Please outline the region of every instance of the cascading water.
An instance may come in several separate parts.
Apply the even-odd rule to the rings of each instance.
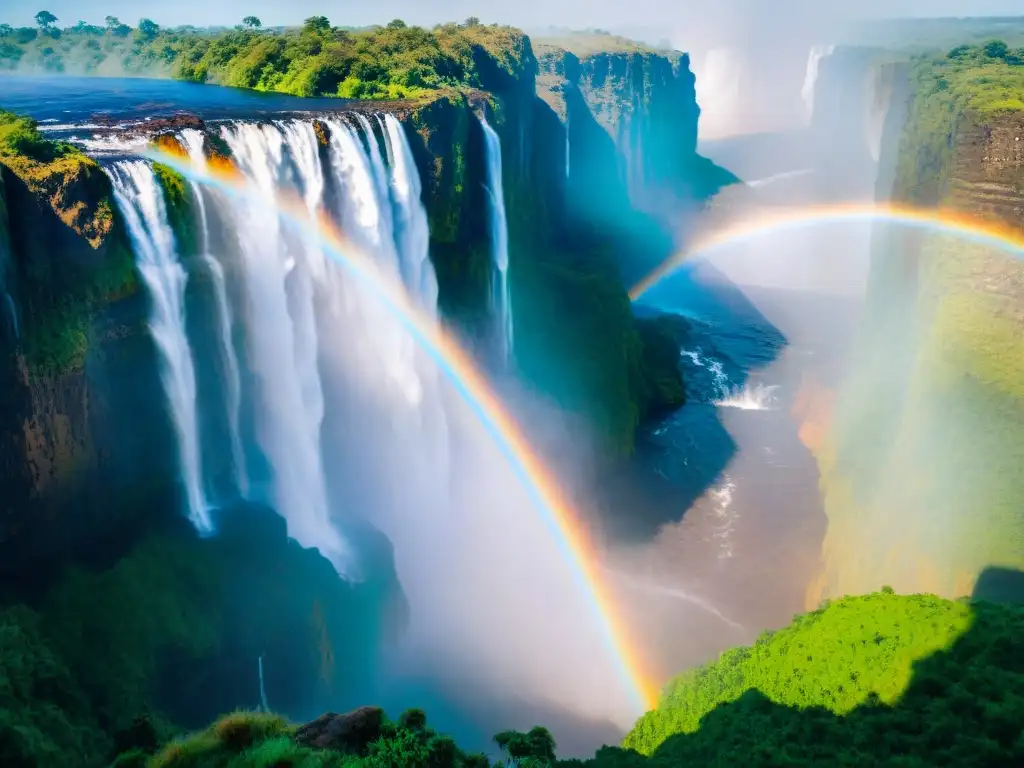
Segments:
[[[326,251],[308,226],[299,231],[279,214],[244,197],[207,190],[206,211],[215,242],[225,241],[221,264],[242,286],[228,296],[246,302],[233,313],[245,342],[245,359],[255,376],[243,380],[244,406],[253,417],[257,446],[250,449],[251,485],[286,518],[290,535],[330,557],[341,573],[353,572],[347,542],[335,528],[342,514],[354,533],[361,517],[387,535],[410,611],[409,625],[386,670],[399,679],[394,707],[405,706],[403,676],[434,678],[450,693],[495,690],[532,701],[551,700],[582,715],[611,718],[625,726],[637,714],[580,578],[550,517],[506,461],[506,447],[493,443],[497,428],[460,400],[461,387],[442,386],[440,373],[448,364],[431,356],[383,304],[334,260],[347,258],[350,247],[374,262],[382,278],[402,286],[421,310],[419,323],[438,323],[437,282],[429,255],[429,230],[416,167],[404,128],[391,116],[375,119],[341,116],[324,120],[321,145],[311,122],[230,123],[220,130],[238,170],[263,192],[298,191],[310,214],[332,218],[347,242],[340,253]],[[310,397],[314,376],[321,399]]]
[[[324,271],[318,245],[309,238],[298,238],[282,227],[279,215],[270,209],[233,199],[225,199],[222,213],[237,242],[247,297],[247,346],[249,363],[256,380],[256,437],[272,471],[264,493],[287,522],[290,535],[306,547],[317,547],[343,575],[354,576],[357,567],[349,546],[330,519],[320,440],[324,406],[317,357],[318,336],[313,314],[311,274]],[[265,194],[272,197],[279,188],[298,189],[313,213],[324,190],[316,135],[310,123],[267,124],[233,123],[220,131],[238,168]]]
[[[117,202],[127,224],[136,255],[136,263],[151,298],[150,329],[161,356],[161,377],[169,402],[177,437],[188,515],[198,530],[210,533],[212,527],[203,490],[197,417],[196,382],[192,352],[186,334],[184,298],[187,274],[177,254],[174,235],[168,221],[163,194],[152,167],[145,161],[120,162],[108,169]]]
[[[482,114],[480,120],[485,135],[487,156],[487,188],[491,205],[491,235],[494,263],[497,274],[493,291],[494,295],[494,308],[498,329],[500,353],[506,362],[513,355],[513,322],[508,277],[508,235],[503,193],[501,140]]]
[[[437,319],[438,284],[433,267],[429,260],[429,228],[427,214],[421,199],[421,184],[411,149],[400,124],[391,114],[383,117],[389,152],[392,156],[391,165],[392,171],[391,184],[398,211],[395,227],[402,263],[405,282],[423,310],[429,313],[432,318]]]
[[[815,92],[821,61],[832,54],[834,50],[834,45],[815,45],[810,50],[808,57],[804,81],[801,91],[801,95],[805,111],[805,118],[808,124],[813,120],[814,110]]]
[[[193,197],[196,201],[201,236],[200,255],[212,276],[217,313],[221,332],[220,344],[225,373],[225,394],[229,428],[229,436],[236,487],[240,496],[244,498],[249,494],[249,484],[245,455],[242,444],[240,423],[241,419],[241,381],[239,364],[233,341],[234,322],[227,296],[226,282],[223,267],[210,251],[210,233],[205,199],[199,185],[193,184]],[[207,165],[204,149],[204,138],[202,133],[195,129],[184,129],[179,136],[192,162],[202,171]]]
[[[570,115],[571,114],[567,106],[565,129],[565,176],[568,180],[570,176],[570,124],[571,120]]]

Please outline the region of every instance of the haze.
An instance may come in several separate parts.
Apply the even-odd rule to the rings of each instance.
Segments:
[[[627,24],[656,24],[677,34],[685,27],[729,36],[757,30],[763,35],[766,23],[791,29],[809,25],[831,25],[854,18],[911,16],[915,17],[1012,15],[1020,13],[1020,4],[1011,0],[992,0],[967,3],[962,0],[864,0],[838,8],[815,0],[699,0],[682,5],[668,0],[639,0],[629,3],[606,0],[568,0],[555,4],[539,0],[526,0],[513,4],[467,0],[440,0],[429,4],[416,0],[394,0],[380,3],[331,5],[318,0],[297,0],[284,6],[267,0],[251,0],[213,5],[196,0],[185,0],[150,11],[141,9],[137,3],[121,0],[83,3],[72,0],[10,0],[4,4],[4,23],[31,25],[35,13],[43,7],[55,14],[66,25],[81,19],[97,24],[107,15],[119,16],[123,21],[133,24],[141,13],[164,25],[234,25],[245,15],[257,14],[266,25],[293,25],[310,15],[325,14],[337,25],[367,25],[398,17],[414,23],[429,24],[478,16],[488,22],[508,23],[520,26],[557,25],[604,28]]]

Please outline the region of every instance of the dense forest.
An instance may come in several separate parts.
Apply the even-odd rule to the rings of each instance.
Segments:
[[[475,19],[427,30],[396,20],[386,26],[353,31],[333,26],[324,15],[308,18],[301,28],[264,30],[256,17],[248,17],[238,29],[204,30],[189,27],[164,29],[144,18],[135,30],[109,16],[103,28],[83,23],[62,30],[50,13],[39,13],[39,28],[15,28],[0,24],[0,69],[46,73],[162,75],[193,82],[210,83],[306,96],[333,96],[349,98],[414,98],[445,87],[481,87],[481,67],[497,63],[510,77],[520,71],[520,60],[528,51],[523,33],[510,27],[486,26]],[[474,49],[480,46],[494,57],[482,60],[474,55]]]

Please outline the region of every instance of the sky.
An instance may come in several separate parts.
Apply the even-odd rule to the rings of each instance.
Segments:
[[[1024,11],[1019,0],[860,0],[840,3],[815,0],[564,0],[554,3],[549,0],[430,0],[381,0],[371,3],[329,3],[322,0],[292,0],[286,4],[273,0],[211,3],[206,0],[184,0],[147,7],[130,0],[4,0],[0,5],[0,22],[19,26],[32,24],[34,14],[43,8],[55,14],[63,27],[81,20],[99,24],[107,14],[119,17],[123,22],[135,25],[142,14],[162,25],[194,24],[198,25],[237,24],[245,15],[257,15],[265,25],[297,24],[310,15],[326,15],[335,25],[356,26],[385,22],[394,18],[425,25],[475,16],[486,22],[506,23],[524,27],[553,25],[580,28],[626,25],[661,25],[673,31],[692,24],[720,29],[755,29],[766,23],[837,23],[842,15],[854,14],[859,17],[1021,15]]]

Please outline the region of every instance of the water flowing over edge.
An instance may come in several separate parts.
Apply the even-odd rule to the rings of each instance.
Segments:
[[[136,264],[149,293],[151,301],[149,325],[161,359],[161,376],[178,439],[178,450],[188,516],[199,531],[207,533],[213,531],[203,487],[197,415],[197,395],[193,355],[186,334],[184,298],[188,275],[178,256],[174,235],[168,220],[163,192],[150,163],[143,161],[121,161],[108,169],[116,199],[127,224],[136,255]]]
[[[512,310],[508,278],[509,257],[508,250],[508,233],[503,190],[501,140],[482,114],[480,120],[485,136],[487,152],[487,189],[491,206],[491,236],[496,277],[493,293],[495,319],[497,325],[499,350],[503,360],[507,363],[512,356],[514,343]]]

